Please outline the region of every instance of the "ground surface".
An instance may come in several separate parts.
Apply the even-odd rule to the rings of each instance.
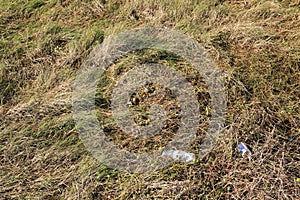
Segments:
[[[88,1],[26,0],[7,1],[0,0],[0,176],[0,199],[299,199],[300,193],[300,104],[300,2],[283,0],[273,1],[229,1],[223,0],[181,1],[95,0]],[[92,49],[110,35],[134,28],[145,27],[166,27],[186,34],[203,45],[217,65],[225,72],[225,85],[228,95],[226,127],[216,147],[204,158],[189,164],[175,163],[169,167],[149,174],[131,174],[108,168],[100,163],[88,152],[79,138],[72,115],[72,86],[77,71],[85,58]],[[205,128],[205,116],[209,116],[209,106],[205,92],[205,88],[192,70],[183,60],[157,52],[146,51],[130,57],[121,59],[114,69],[122,69],[136,63],[159,62],[165,64],[171,64],[186,75],[199,93],[198,98],[203,114],[203,128]],[[113,70],[106,72],[106,84],[102,86],[98,104],[99,119],[109,119],[109,91],[113,85],[108,84],[119,78],[122,73],[117,74]],[[107,130],[113,132],[112,137],[119,146],[127,149],[144,151],[143,147],[158,148],[146,141],[140,141],[133,144],[125,141],[127,136],[114,131],[117,127],[107,125]],[[136,114],[135,123],[147,123],[147,118],[139,119],[139,109],[147,109],[147,103],[159,101],[154,97],[142,99],[130,109]],[[240,140],[248,144],[253,153],[251,160],[243,159],[235,147]],[[164,105],[169,104],[173,107],[174,113],[179,112],[176,101],[172,97],[165,95]],[[167,127],[176,129],[177,118],[170,119]],[[165,145],[161,135],[154,140],[156,145]],[[159,93],[165,89],[155,85],[150,85]],[[132,99],[141,97],[142,88]],[[173,133],[169,128],[165,134],[171,137]]]

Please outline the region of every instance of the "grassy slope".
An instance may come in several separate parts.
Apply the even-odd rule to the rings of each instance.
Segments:
[[[15,199],[104,199],[144,199],[148,198],[157,199],[230,198],[261,199],[295,199],[300,196],[299,180],[300,106],[299,70],[300,60],[300,16],[299,1],[246,1],[210,1],[206,0],[193,3],[177,1],[97,1],[73,1],[39,0],[25,1],[19,0],[12,2],[0,0],[0,106],[0,163],[0,198]],[[178,30],[201,42],[218,65],[226,71],[226,86],[228,93],[227,129],[217,148],[204,159],[193,164],[175,164],[166,169],[146,175],[129,174],[106,168],[97,162],[85,149],[74,128],[71,105],[72,82],[81,63],[91,49],[109,35],[133,28],[145,26],[167,27]],[[237,140],[245,141],[252,147],[254,154],[252,161],[243,160],[235,149]]]

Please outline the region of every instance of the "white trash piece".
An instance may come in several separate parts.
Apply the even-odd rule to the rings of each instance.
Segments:
[[[167,150],[169,151],[164,151],[162,152],[162,156],[166,156],[172,158],[177,161],[187,162],[191,162],[195,160],[195,154],[193,153],[191,153],[179,150]]]
[[[240,153],[241,153],[244,158],[245,155],[249,156],[247,157],[250,158],[252,154],[248,147],[242,142],[238,144],[238,149]]]

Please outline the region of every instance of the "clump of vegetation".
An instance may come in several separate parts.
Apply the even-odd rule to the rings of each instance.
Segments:
[[[0,195],[1,199],[105,199],[289,199],[298,199],[300,191],[300,155],[299,151],[300,137],[300,74],[299,1],[219,1],[163,1],[157,0],[145,1],[89,0],[81,1],[35,0],[29,1],[17,0],[13,2],[0,0],[0,163]],[[78,136],[72,116],[72,84],[83,61],[92,49],[110,35],[138,27],[166,27],[184,33],[200,42],[218,66],[224,71],[226,89],[228,93],[226,123],[226,128],[216,146],[206,157],[189,164],[175,163],[168,167],[148,174],[131,174],[106,167],[97,161],[85,148]],[[113,79],[117,79],[135,63],[158,62],[175,67],[188,77],[198,95],[198,100],[203,111],[203,124],[198,125],[200,130],[205,130],[206,125],[205,121],[209,115],[209,98],[200,78],[187,63],[164,52],[145,51],[120,59],[115,65],[103,78],[103,87],[98,86],[101,93],[95,100],[99,110],[105,112],[109,110],[109,94],[112,74],[122,71]],[[244,141],[252,149],[252,160],[244,160],[236,149],[238,141]],[[122,147],[142,151],[145,144],[141,141],[131,146],[121,138],[115,138]],[[167,101],[172,101],[176,111],[180,113],[176,101],[167,96]],[[175,126],[177,118],[172,118],[170,112],[170,128]],[[140,120],[137,115],[136,123],[147,123],[147,118]],[[156,101],[152,98],[141,102],[141,106],[148,101]],[[197,142],[201,142],[201,137],[192,148],[197,149]],[[146,147],[156,148],[161,143]],[[165,89],[152,85],[158,91]]]

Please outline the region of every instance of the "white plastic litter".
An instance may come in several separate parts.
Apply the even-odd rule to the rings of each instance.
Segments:
[[[167,151],[163,151],[162,153],[162,156],[166,156],[171,158],[177,161],[187,162],[191,162],[195,160],[195,154],[193,153],[191,153],[179,150],[171,150]]]
[[[247,144],[245,144],[241,142],[241,143],[238,144],[238,149],[240,153],[241,153],[243,157],[247,155],[249,158],[250,158],[252,154],[248,147],[245,145]]]

